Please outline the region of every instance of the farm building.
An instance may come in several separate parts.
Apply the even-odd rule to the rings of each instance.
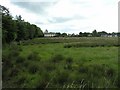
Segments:
[[[118,35],[116,34],[101,34],[101,37],[118,37]]]
[[[56,33],[52,32],[48,32],[48,30],[45,30],[44,35],[46,37],[52,37],[56,36]]]

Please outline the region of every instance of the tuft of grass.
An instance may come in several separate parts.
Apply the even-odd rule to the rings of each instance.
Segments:
[[[73,63],[73,58],[72,57],[68,57],[67,59],[66,57],[66,63],[71,64]]]
[[[59,70],[61,71],[57,71],[55,76],[53,80],[53,82],[60,85],[64,85],[64,83],[67,83],[69,75],[69,73],[64,70]]]
[[[25,60],[25,58],[21,56],[18,56],[16,60],[16,63],[23,63]]]
[[[28,67],[29,72],[32,74],[34,74],[38,72],[39,70],[39,65],[34,63],[31,63]]]
[[[33,52],[29,54],[27,59],[29,60],[40,61],[41,59],[41,58],[38,54],[37,52]]]
[[[57,55],[54,55],[51,59],[52,62],[57,63],[63,60],[64,60],[64,56],[60,54],[55,54]]]

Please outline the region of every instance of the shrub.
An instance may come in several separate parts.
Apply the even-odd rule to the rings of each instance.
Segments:
[[[88,68],[86,66],[82,65],[78,67],[80,68],[78,69],[80,73],[87,73],[88,72]]]
[[[73,46],[71,45],[67,44],[69,45],[64,45],[64,48],[71,48]]]
[[[3,68],[4,69],[8,67],[12,67],[13,64],[12,63],[10,59],[10,56],[7,54],[3,53],[2,56]]]
[[[27,75],[23,74],[20,74],[17,78],[17,79],[16,83],[20,85],[25,83],[25,82],[27,79]]]
[[[46,62],[42,64],[42,66],[45,70],[50,71],[55,70],[55,68],[56,68],[54,64],[50,62]]]
[[[66,60],[66,63],[71,64],[73,62],[73,58],[72,57],[68,57]]]
[[[52,61],[55,63],[62,61],[64,59],[63,55],[59,54],[56,55],[52,57]]]
[[[34,81],[36,82],[31,83],[33,87],[33,88],[40,89],[42,88],[43,89],[46,87],[50,80],[50,76],[47,72],[43,72],[41,75],[37,75],[37,79],[36,77]]]
[[[87,66],[88,70],[88,75],[91,76],[92,75],[94,77],[101,77],[103,75],[104,71],[104,67],[102,65],[96,64],[92,64],[94,65],[89,65]]]
[[[12,44],[11,44],[9,48],[10,52],[12,50],[18,51],[22,51],[22,50],[21,46],[14,44],[16,45]]]
[[[33,63],[31,63],[28,68],[30,73],[33,74],[39,71],[39,66],[37,64]]]
[[[64,67],[64,69],[68,69],[71,70],[72,69],[72,65],[70,64],[66,64]]]
[[[36,60],[41,60],[41,58],[38,54],[37,52],[33,52],[28,55],[28,60],[33,60],[38,61]]]
[[[17,63],[23,63],[25,60],[26,59],[20,56],[18,56],[16,62]]]
[[[11,50],[9,54],[9,58],[13,58],[19,56],[19,53],[21,53],[17,50]]]
[[[110,68],[109,68],[105,70],[105,73],[106,77],[110,77],[110,78],[114,76],[115,72],[114,69]]]
[[[65,71],[57,71],[54,79],[53,78],[54,83],[61,85],[64,85],[64,83],[67,83],[69,75],[69,73]]]
[[[12,69],[11,67],[10,73],[10,77],[14,77],[14,76],[18,75],[19,71],[20,71],[19,68],[15,67],[13,67]]]

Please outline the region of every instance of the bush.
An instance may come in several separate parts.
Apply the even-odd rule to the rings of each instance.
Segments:
[[[64,48],[71,48],[73,46],[71,45],[67,44],[69,45],[64,45]]]
[[[82,65],[78,67],[80,68],[78,69],[80,73],[88,73],[88,68],[86,66]]]
[[[72,65],[71,64],[67,64],[64,66],[64,70],[65,69],[71,70],[72,69]]]
[[[19,46],[15,44],[16,45],[12,44],[11,44],[9,48],[10,52],[12,50],[18,51],[22,51],[22,50],[21,46]]]
[[[33,52],[28,55],[28,60],[35,60],[36,61],[41,60],[41,58],[38,54],[37,52]]]
[[[16,62],[17,63],[23,63],[25,60],[26,59],[20,56],[18,56]]]
[[[35,77],[37,77],[33,79],[35,80],[32,80],[32,83],[31,81],[29,85],[31,86],[29,86],[30,88],[43,89],[46,87],[50,80],[50,75],[46,72],[44,72],[40,75],[37,74]]]
[[[73,60],[73,58],[72,57],[68,57],[66,60],[67,65],[68,64],[72,64]]]
[[[27,75],[23,74],[20,74],[17,78],[17,79],[16,83],[20,85],[25,83],[25,82],[27,79]]]
[[[17,50],[11,50],[11,52],[9,54],[9,58],[14,58],[20,55],[18,54],[21,53]]]
[[[3,53],[2,56],[3,68],[4,69],[8,67],[12,67],[13,65],[11,61],[10,56],[7,54]]]
[[[52,57],[52,62],[57,63],[63,60],[65,58],[60,54],[58,54]]]
[[[88,75],[91,76],[92,75],[94,77],[100,77],[104,75],[104,69],[105,69],[102,65],[96,64],[91,64],[93,65],[89,65],[85,66],[88,68]]]
[[[110,78],[114,76],[115,74],[115,73],[114,69],[110,68],[109,68],[105,70],[105,75],[106,77],[110,77]]]
[[[65,71],[57,71],[54,79],[53,78],[54,83],[61,85],[64,85],[64,83],[67,83],[69,75],[69,73]]]
[[[51,71],[55,70],[56,68],[56,67],[53,63],[49,62],[46,62],[42,64],[42,66],[45,70],[50,72]]]
[[[10,69],[10,76],[8,77],[12,77],[17,76],[20,70],[19,68],[15,67],[14,67]]]
[[[37,64],[31,63],[28,68],[30,73],[33,74],[39,71],[39,66]]]

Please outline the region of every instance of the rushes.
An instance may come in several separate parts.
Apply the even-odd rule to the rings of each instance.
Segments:
[[[40,41],[39,38],[37,41],[32,42],[32,40],[28,43],[26,43],[31,45],[22,46],[22,44],[17,46],[13,46],[7,47],[7,49],[3,51],[3,58],[2,56],[3,62],[3,88],[8,88],[14,86],[15,88],[19,87],[24,88],[36,88],[41,89],[39,88],[47,89],[51,88],[68,90],[72,88],[74,89],[78,89],[80,90],[86,88],[90,89],[93,88],[110,88],[119,87],[118,78],[117,68],[117,64],[115,58],[117,56],[115,50],[117,50],[117,47],[107,47],[115,45],[116,42],[111,42],[116,39],[111,40],[96,38],[79,38],[73,39],[75,38],[68,39],[62,38],[64,39],[54,41],[53,37],[48,43],[46,39],[44,42],[44,39]],[[49,42],[54,43],[52,42],[56,43],[58,41],[63,43],[65,44],[48,44]],[[76,48],[70,48],[72,47],[78,47]],[[74,44],[74,41],[78,41],[76,42]],[[45,43],[43,44],[39,44],[41,43]],[[83,47],[88,47],[86,48]],[[35,42],[35,46],[34,43]]]

